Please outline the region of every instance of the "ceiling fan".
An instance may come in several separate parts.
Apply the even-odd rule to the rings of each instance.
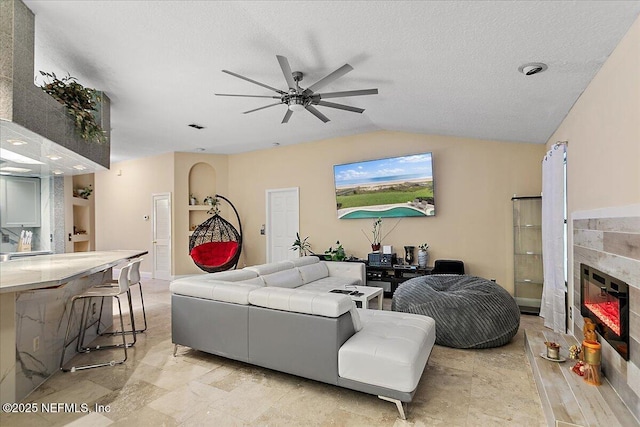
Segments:
[[[365,110],[347,105],[324,101],[324,99],[377,94],[379,89],[369,89],[323,93],[315,92],[354,69],[348,64],[344,65],[305,89],[301,88],[299,84],[303,79],[303,73],[299,71],[292,72],[287,57],[276,55],[288,87],[287,91],[280,90],[227,70],[222,70],[223,72],[271,90],[279,94],[274,96],[260,95],[224,94],[215,93],[218,96],[227,96],[246,97],[279,99],[278,102],[243,112],[245,114],[282,104],[287,105],[288,109],[281,123],[287,123],[294,112],[301,111],[305,109],[325,123],[330,120],[317,109],[315,105],[361,113]]]

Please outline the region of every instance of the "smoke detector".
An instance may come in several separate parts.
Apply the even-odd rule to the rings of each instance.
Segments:
[[[521,65],[518,69],[519,71],[527,76],[528,76],[540,73],[546,70],[547,70],[548,66],[546,64],[542,63],[528,63]]]

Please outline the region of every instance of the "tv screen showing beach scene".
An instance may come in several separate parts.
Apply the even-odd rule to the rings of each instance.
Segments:
[[[334,165],[334,176],[338,219],[342,219],[390,217],[426,217],[435,216],[433,168],[432,153],[424,153],[338,165]]]

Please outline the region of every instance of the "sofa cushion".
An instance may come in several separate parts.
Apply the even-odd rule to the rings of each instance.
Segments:
[[[319,258],[316,256],[304,256],[290,260],[294,265],[295,267],[299,267],[312,264],[316,264],[319,263]]]
[[[250,292],[261,288],[259,286],[248,284],[232,282],[214,281],[201,281],[197,277],[190,280],[182,279],[171,283],[170,287],[171,293],[206,299],[245,305],[249,304],[249,296]]]
[[[306,284],[329,276],[329,271],[325,264],[317,262],[312,264],[301,266],[297,268],[302,278],[303,283]]]
[[[362,329],[345,342],[338,352],[339,377],[403,392],[412,392],[416,388],[435,342],[435,321],[429,317],[405,313],[358,309],[362,324]]]
[[[286,311],[336,318],[347,312],[352,308],[353,304],[350,298],[344,295],[303,291],[296,289],[291,289],[276,287],[265,287],[252,291],[249,295],[249,301],[252,305]]]
[[[326,277],[321,279],[320,279],[301,286],[300,289],[314,291],[323,292],[321,291],[327,292],[333,289],[344,289],[346,285],[360,285],[360,280],[355,278],[343,277]]]
[[[214,273],[207,274],[201,277],[207,279],[214,279],[218,280],[234,282],[239,281],[244,281],[250,279],[255,278],[259,275],[255,272],[243,269],[241,270],[232,270]]]
[[[242,283],[255,285],[257,286],[264,287],[265,285],[264,281],[261,276],[257,276],[257,277],[251,279],[245,280],[242,281]]]
[[[261,276],[266,286],[289,288],[296,288],[303,284],[301,275],[296,268],[292,268],[287,270],[281,271],[271,274],[263,275]]]
[[[359,314],[355,301],[352,301],[352,306],[350,310],[351,318],[352,316],[352,321],[354,326],[354,330],[357,332],[361,330],[362,328],[362,322],[360,318]]]
[[[284,261],[282,262],[265,264],[245,267],[243,270],[253,271],[259,275],[266,275],[293,268],[293,263],[290,261]]]

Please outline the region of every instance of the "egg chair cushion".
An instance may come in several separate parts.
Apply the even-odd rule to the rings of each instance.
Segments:
[[[204,243],[194,247],[191,251],[190,255],[196,264],[214,267],[223,265],[230,261],[234,256],[238,248],[238,242],[232,241],[227,241],[223,242],[212,242]]]
[[[513,297],[503,288],[496,283],[483,278],[466,275],[429,275],[410,279],[399,286],[394,294],[391,308],[395,311],[427,315],[436,321],[436,344],[454,348],[477,349],[502,346],[508,343],[517,332],[520,320],[520,311]]]

